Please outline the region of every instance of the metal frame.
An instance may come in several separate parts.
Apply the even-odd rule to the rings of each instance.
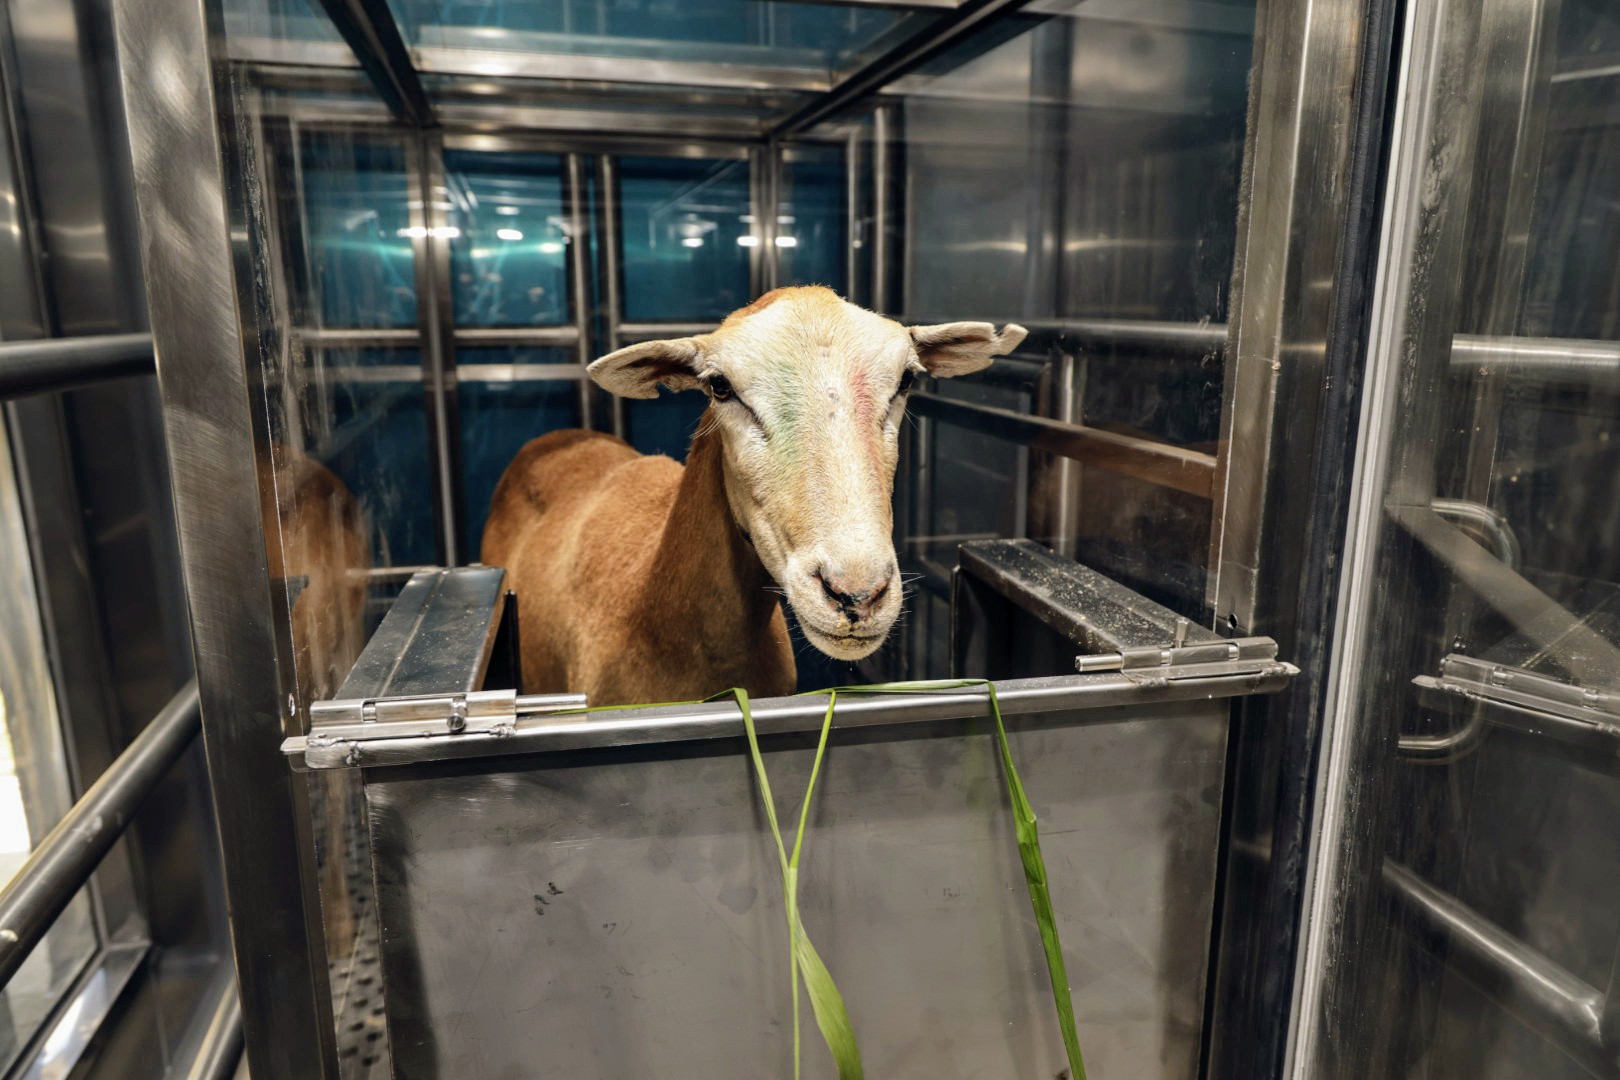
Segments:
[[[216,808],[249,1064],[256,1076],[317,1080],[335,1075],[335,1054],[322,927],[302,884],[315,879],[303,786],[264,766],[299,719],[287,709],[294,687],[279,666],[287,657],[267,568],[266,527],[257,497],[259,468],[248,356],[259,337],[236,286],[252,280],[251,266],[238,266],[231,233],[248,230],[243,177],[222,152],[220,131],[234,131],[235,111],[229,88],[215,83],[221,31],[201,0],[154,6],[136,0],[118,0],[114,7],[123,99],[132,151],[137,208],[189,602],[206,753],[216,793]]]
[[[1386,209],[1379,261],[1382,287],[1375,300],[1352,507],[1346,536],[1331,667],[1324,708],[1323,742],[1313,798],[1311,858],[1306,870],[1305,899],[1285,1062],[1285,1077],[1308,1077],[1315,1073],[1323,1037],[1323,1012],[1330,953],[1340,928],[1334,913],[1342,902],[1340,883],[1347,840],[1348,787],[1353,763],[1368,753],[1369,726],[1359,721],[1373,617],[1372,594],[1361,584],[1374,578],[1386,517],[1387,480],[1396,468],[1393,428],[1414,420],[1395,404],[1403,382],[1402,361],[1409,347],[1422,347],[1409,335],[1408,291],[1428,287],[1421,267],[1449,265],[1445,250],[1457,244],[1465,208],[1449,198],[1425,198],[1425,188],[1436,182],[1430,148],[1440,134],[1472,131],[1465,117],[1472,103],[1463,95],[1443,92],[1444,73],[1462,57],[1446,54],[1447,33],[1461,26],[1465,31],[1479,15],[1436,0],[1411,4],[1406,11],[1405,44],[1392,142],[1391,171],[1384,197]],[[1429,244],[1441,249],[1419,256],[1419,249]],[[1466,146],[1450,149],[1466,161]]]
[[[198,695],[194,682],[180,692],[72,807],[0,892],[0,922],[7,930],[0,938],[0,985],[7,983],[86,882],[132,821],[135,811],[189,746],[199,729]]]
[[[1610,1075],[1616,1067],[1620,1033],[1613,1027],[1620,987],[1612,977],[1607,991],[1597,989],[1400,864],[1385,859],[1380,877],[1388,895],[1432,938],[1435,950],[1488,992],[1493,999],[1574,1058],[1595,1075]]]
[[[464,508],[460,462],[460,422],[457,389],[453,302],[448,237],[451,196],[446,179],[442,135],[436,131],[423,131],[411,138],[408,170],[417,183],[417,196],[410,209],[413,255],[417,284],[422,383],[426,399],[438,556],[445,565],[459,564]]]
[[[972,429],[1019,445],[1044,451],[1204,498],[1211,498],[1216,465],[1208,454],[1142,438],[1004,409],[961,401],[925,392],[913,392],[908,407],[919,416]]]
[[[401,34],[385,0],[320,0],[321,6],[346,42],[378,94],[397,118],[411,127],[426,128],[434,125],[434,113]]]
[[[743,737],[743,719],[732,702],[607,710],[583,718],[562,712],[519,716],[512,725],[484,731],[468,728],[460,733],[353,738],[294,737],[287,740],[283,752],[309,769],[378,768],[475,758]],[[997,698],[1004,716],[1242,696],[1279,690],[1299,672],[1290,664],[1271,660],[1239,673],[1201,669],[1196,663],[1162,673],[1163,678],[1146,680],[1123,671],[1103,671],[1074,675],[998,682]],[[834,730],[926,723],[980,714],[987,706],[985,693],[976,689],[899,697],[849,695],[841,699],[834,721]],[[825,696],[755,700],[750,708],[760,736],[819,731],[826,713]],[[452,702],[445,699],[443,719],[451,717]]]
[[[95,382],[151,374],[155,369],[150,334],[134,333],[88,338],[58,338],[0,344],[0,400],[29,394],[60,391]]]
[[[766,133],[767,140],[779,140],[802,134],[847,108],[870,97],[972,35],[1000,16],[1018,11],[1028,0],[962,0],[950,13],[889,49],[863,67],[842,77],[820,97],[793,111],[773,124]]]

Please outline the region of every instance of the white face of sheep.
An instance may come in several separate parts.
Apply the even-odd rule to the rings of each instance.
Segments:
[[[717,331],[703,336],[638,344],[599,359],[589,367],[592,378],[609,391],[629,397],[656,398],[658,387],[705,392],[712,401],[703,423],[716,426],[722,441],[726,496],[734,519],[788,599],[809,642],[831,657],[854,661],[879,648],[902,610],[902,591],[892,538],[892,490],[907,394],[916,376],[950,377],[982,369],[1023,340],[1025,330],[1011,324],[998,334],[992,324],[967,322],[908,328],[844,301],[825,288],[780,289],[729,317]]]

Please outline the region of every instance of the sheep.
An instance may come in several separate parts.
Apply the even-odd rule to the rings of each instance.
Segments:
[[[683,466],[664,456],[645,456],[608,434],[578,430],[553,431],[525,445],[499,480],[483,537],[482,561],[506,568],[518,596],[524,690],[532,692],[585,692],[594,705],[697,699],[737,685],[758,696],[784,695],[795,689],[796,664],[779,598],[785,598],[810,644],[835,659],[860,660],[881,646],[901,610],[902,591],[892,538],[892,491],[905,398],[916,376],[950,377],[980,370],[1025,338],[1022,326],[959,322],[910,328],[848,302],[826,287],[775,289],[731,315],[711,334],[631,345],[594,361],[587,371],[598,386],[628,398],[656,398],[660,389],[703,392],[710,400]]]

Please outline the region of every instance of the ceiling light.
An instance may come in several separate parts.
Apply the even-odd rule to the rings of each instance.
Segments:
[[[400,237],[413,238],[425,238],[428,234],[428,228],[421,226],[413,226],[405,228],[401,228],[397,230],[396,235]]]
[[[749,235],[742,235],[737,238],[737,242],[739,246],[748,247],[755,247],[759,246],[760,241],[757,236]]]
[[[682,244],[689,248],[699,248],[703,246],[704,242],[702,238],[694,236],[695,237],[686,237],[682,239]]]
[[[516,216],[521,212],[517,206],[503,205],[495,208],[495,213],[505,216]]]
[[[778,235],[775,239],[775,245],[781,248],[795,248],[798,244],[798,238],[788,235]]]
[[[525,235],[519,230],[510,228],[501,228],[496,231],[496,236],[503,241],[521,241]]]
[[[557,254],[563,252],[563,244],[554,241],[542,242],[537,249],[542,253],[549,254]]]

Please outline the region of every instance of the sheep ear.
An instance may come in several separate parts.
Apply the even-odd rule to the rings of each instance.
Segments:
[[[659,384],[675,391],[699,388],[696,372],[701,351],[697,337],[644,342],[629,346],[602,357],[590,364],[587,371],[596,383],[613,394],[626,397],[648,399],[657,397]]]
[[[973,373],[989,366],[995,356],[1009,353],[1026,337],[1027,331],[1017,324],[1009,323],[998,334],[993,324],[982,322],[955,322],[909,328],[920,361],[932,376],[943,378]]]

